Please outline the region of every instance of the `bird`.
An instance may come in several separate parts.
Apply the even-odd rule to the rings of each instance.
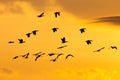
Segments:
[[[29,38],[32,33],[28,33],[25,35]]]
[[[59,16],[60,16],[60,12],[56,12],[54,13],[56,18]]]
[[[34,30],[32,31],[33,35],[37,35],[35,34],[40,30]]]
[[[117,50],[117,46],[110,46],[110,48],[115,49]]]
[[[18,39],[20,44],[24,43],[26,42],[22,39]]]
[[[16,56],[14,57],[12,58],[15,59],[16,59],[20,56]]]
[[[92,52],[99,52],[105,48],[106,47],[103,47],[99,49]]]
[[[60,28],[52,28],[53,32],[55,32]]]
[[[21,56],[24,57],[26,60],[28,58],[29,54],[29,53],[26,54]]]
[[[36,62],[38,58],[45,54],[46,53],[44,53],[37,55],[37,57],[35,59]]]
[[[73,57],[75,57],[71,54],[69,54],[66,56],[66,60],[69,56]]]
[[[14,43],[14,41],[10,41],[7,43]]]
[[[92,43],[92,40],[87,40],[85,41],[88,45]]]
[[[57,58],[53,58],[55,59],[53,59],[49,60],[54,62],[57,61]]]
[[[40,54],[41,53],[43,52],[38,52],[40,53],[32,54],[36,56]]]
[[[54,53],[50,53],[47,55],[51,56],[56,55]]]
[[[64,55],[61,53],[59,54],[58,54],[56,58],[58,59],[61,55]]]
[[[44,16],[44,12],[41,13],[41,14],[36,17],[43,17]]]
[[[80,31],[82,33],[84,33],[86,29],[87,28],[81,28]]]
[[[61,49],[65,47],[67,47],[67,45],[63,45],[65,46],[61,46],[56,49]]]
[[[61,37],[62,43],[64,43],[69,42],[65,40],[67,39],[64,37],[62,39]]]

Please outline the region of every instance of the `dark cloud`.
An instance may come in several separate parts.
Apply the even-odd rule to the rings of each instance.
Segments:
[[[97,18],[96,21],[92,22],[95,23],[102,23],[100,22],[104,23],[102,22],[106,23],[110,23],[118,25],[120,25],[120,16],[111,16],[109,17],[105,17]]]
[[[29,4],[34,8],[32,9],[38,10],[42,10],[46,5],[47,7],[46,3],[47,5],[47,0],[0,0],[0,4],[1,2],[4,6],[5,4],[5,9],[6,11],[5,12],[20,13],[23,13],[23,10],[20,5],[14,4],[17,2],[25,2]],[[1,11],[0,9],[0,13],[3,13],[5,11]]]
[[[88,18],[92,19],[90,18],[95,18],[103,16],[107,16],[120,14],[120,7],[119,3],[120,5],[120,0],[56,0],[57,5],[58,4],[66,11],[73,14],[78,17],[84,18]]]
[[[3,73],[8,74],[12,74],[13,73],[12,70],[5,68],[0,68],[0,72]]]

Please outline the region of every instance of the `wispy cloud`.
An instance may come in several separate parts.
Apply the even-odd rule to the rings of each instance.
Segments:
[[[103,16],[120,14],[119,8],[120,10],[120,4],[119,6],[120,1],[118,0],[108,0],[110,1],[104,0],[55,0],[57,4],[58,4],[66,11],[70,13],[75,15],[76,16],[82,18],[80,17],[85,18],[89,18],[89,19],[98,17]],[[107,2],[107,6],[106,4]]]
[[[4,11],[2,10],[0,10],[0,13],[8,12],[15,13],[23,13],[23,8],[21,6],[22,3],[27,3],[33,7],[31,8],[34,8],[36,10],[40,10],[47,5],[45,4],[49,2],[46,0],[0,0],[0,4],[4,5],[5,7],[4,6]],[[18,5],[18,3],[19,3],[19,4]]]
[[[104,17],[98,18],[92,23],[109,23],[117,25],[120,25],[120,16],[110,16],[108,17]]]
[[[118,80],[118,79],[120,75],[120,73],[115,70],[110,70],[108,71],[104,69],[96,68],[80,68],[82,69],[75,70],[69,69],[71,70],[63,70],[65,71],[61,70],[60,70],[58,74],[60,77],[64,77],[65,78],[66,76],[67,79],[74,80]]]
[[[13,73],[13,71],[9,69],[5,68],[0,68],[0,73],[11,74]]]

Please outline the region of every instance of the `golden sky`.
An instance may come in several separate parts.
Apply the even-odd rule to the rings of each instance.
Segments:
[[[0,0],[0,27],[1,25],[0,34],[1,38],[0,43],[0,54],[1,52],[0,59],[0,80],[49,80],[88,80],[120,80],[119,75],[120,77],[120,53],[119,55],[120,40],[119,36],[120,32],[120,13],[119,8],[120,10],[119,0],[105,0],[107,1],[101,0],[102,1],[94,0],[65,0],[34,0],[36,1],[30,0]],[[57,53],[64,53],[56,62],[52,62],[49,60],[54,58],[54,56],[52,57],[47,56],[47,54],[52,52]],[[35,62],[33,54],[41,51],[47,53]],[[65,37],[68,41],[65,48],[61,49],[57,49],[57,47],[62,46],[60,38]],[[27,38],[25,34],[34,30],[39,30],[38,35]],[[20,58],[13,60],[12,58],[17,55],[22,55],[29,52],[30,54],[28,59]],[[55,19],[54,12],[59,11],[61,12],[61,16]],[[23,44],[19,44],[18,41],[19,38],[23,38],[26,42]],[[54,34],[51,29],[54,27],[58,27],[60,29]],[[65,56],[70,53],[75,56],[65,60]],[[105,47],[104,51],[98,52],[93,52],[93,51],[103,47]],[[86,28],[86,33],[81,34],[79,30],[81,28]],[[91,45],[88,45],[84,42],[89,39],[93,41]],[[44,11],[45,16],[41,18],[36,17]],[[119,50],[112,49],[111,50],[110,46],[117,46]],[[8,41],[16,41],[13,44],[9,44]]]

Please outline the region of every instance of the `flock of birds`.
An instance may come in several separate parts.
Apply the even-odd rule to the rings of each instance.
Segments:
[[[32,35],[36,36],[39,31],[40,30],[33,30],[32,32],[26,33],[26,35],[29,39],[31,35]],[[35,57],[35,61],[39,60],[37,59],[39,58],[46,54],[46,53],[38,52],[40,53],[33,54]],[[26,54],[13,57],[13,59],[18,59],[16,58],[22,57],[26,59],[29,58],[30,53],[28,53]],[[62,55],[65,55],[61,53],[57,54],[58,55],[55,57],[56,58],[49,60],[54,62],[57,61],[58,58]],[[63,44],[68,42],[65,37],[62,37],[61,40],[62,45]],[[79,30],[81,34],[85,33],[86,32],[86,28],[80,28]],[[88,45],[92,44],[93,40],[87,40],[85,41],[87,45]],[[53,34],[54,33],[58,31],[59,28],[55,27],[53,28],[52,29]],[[22,39],[18,39],[19,44],[22,44],[26,42]],[[55,12],[54,14],[56,19],[59,15],[60,17],[60,12]],[[94,51],[92,52],[99,52],[104,49],[106,48],[104,47],[101,48]],[[65,59],[69,59],[67,58],[71,56],[72,57],[75,57],[71,54],[67,54],[65,58]],[[63,45],[65,46],[61,46],[56,49],[61,49],[67,47],[67,45]],[[46,55],[51,56],[56,55],[55,53],[49,53]],[[36,17],[40,17],[39,18],[44,16],[44,12],[42,13]],[[110,46],[111,49],[116,49],[117,51],[117,46]],[[14,41],[10,41],[7,43],[16,43]]]

